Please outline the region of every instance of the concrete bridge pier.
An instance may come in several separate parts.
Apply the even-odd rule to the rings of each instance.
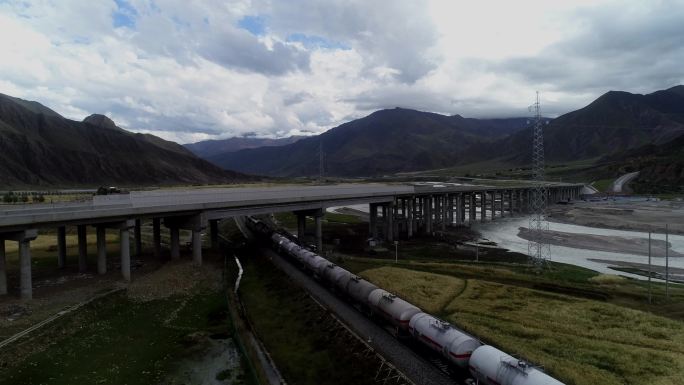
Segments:
[[[388,228],[387,223],[387,217],[388,213],[387,210],[387,206],[383,204],[383,205],[380,206],[381,210],[381,214],[382,220],[381,224],[382,232],[382,238],[387,239]]]
[[[87,232],[86,225],[78,225],[77,228],[78,248],[78,252],[79,260],[78,258],[79,268],[79,272],[83,273],[87,271]]]
[[[504,213],[505,203],[505,195],[506,195],[504,190],[502,190],[498,192],[500,197],[499,206],[500,216],[501,218],[505,217],[505,211]]]
[[[303,243],[305,235],[306,229],[306,216],[305,214],[300,212],[301,213],[295,213],[297,218],[297,230],[298,228],[297,234],[298,242]]]
[[[202,247],[201,234],[207,225],[207,219],[205,213],[200,213],[193,215],[177,216],[164,218],[164,225],[169,228],[170,234],[170,243],[171,259],[176,260],[180,258],[180,229],[191,230],[193,260],[197,266],[202,265]]]
[[[458,193],[459,194],[454,194],[453,207],[453,223],[455,226],[461,224],[461,214],[462,210],[460,205],[462,200],[462,194]]]
[[[58,226],[57,243],[58,243],[57,248],[58,253],[57,262],[58,268],[62,269],[66,267],[66,226]]]
[[[407,201],[407,211],[406,215],[407,219],[407,236],[409,239],[413,237],[414,217],[414,201],[415,199],[412,195]]]
[[[423,198],[419,196],[414,199],[414,216],[415,226],[414,230],[416,233],[420,233],[424,231],[424,217]]]
[[[440,196],[440,207],[441,227],[441,231],[445,231],[448,224],[449,219],[448,210],[448,195],[445,194]]]
[[[456,197],[456,211],[455,213],[456,217],[456,221],[455,221],[457,225],[462,225],[464,220],[464,195],[462,194],[457,194]]]
[[[369,219],[369,230],[370,236],[374,239],[378,239],[377,219],[378,215],[378,205],[374,203],[370,203],[369,206],[369,210],[370,214]]]
[[[23,300],[32,300],[32,280],[30,242],[37,237],[37,229],[28,229],[26,230],[0,234],[0,294],[7,294],[6,260],[5,245],[5,240],[13,240],[18,242],[20,269],[20,298]]]
[[[201,228],[194,228],[191,230],[192,238],[192,248],[193,260],[196,265],[201,266],[202,264],[202,249]]]
[[[385,240],[392,242],[395,238],[395,228],[394,217],[395,205],[392,203],[387,203],[382,205],[383,223],[384,236]]]
[[[446,226],[450,226],[449,219],[449,207],[448,194],[444,194],[440,196],[440,207],[441,225],[441,229],[442,231],[446,230]]]
[[[425,230],[427,234],[432,235],[433,231],[433,197],[434,196],[430,195],[425,198]]]
[[[483,209],[482,221],[486,221],[488,219],[487,212],[489,209],[491,218],[493,221],[495,214],[494,210],[495,208],[495,201],[494,203],[495,196],[493,192],[484,191],[483,193],[484,201],[482,205]]]
[[[121,271],[123,279],[127,281],[131,281],[131,272],[130,249],[130,229],[135,227],[135,220],[128,220],[119,224],[120,240],[120,249]]]
[[[6,257],[5,240],[0,238],[0,295],[7,295],[7,285],[6,264]]]
[[[480,203],[481,207],[480,212],[480,218],[481,222],[485,222],[486,221],[487,213],[486,215],[487,207],[487,193],[486,191],[482,191],[481,193],[480,191]]]
[[[297,235],[299,242],[303,243],[305,241],[306,225],[306,219],[308,215],[314,218],[315,226],[315,242],[319,252],[322,250],[322,222],[324,215],[324,209],[314,209],[312,210],[304,210],[292,212],[297,216],[298,233]],[[377,221],[377,206],[371,205],[371,212],[375,207],[375,215],[371,214],[371,232]]]

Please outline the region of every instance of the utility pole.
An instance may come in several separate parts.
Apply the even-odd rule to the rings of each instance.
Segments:
[[[398,261],[398,244],[399,242],[395,240],[394,242],[395,250],[395,263],[399,262]]]
[[[665,270],[666,295],[666,299],[669,299],[669,235],[669,231],[667,223],[665,226],[665,259],[666,263]]]
[[[531,203],[532,215],[529,221],[529,228],[531,236],[528,242],[528,256],[530,263],[539,272],[545,263],[550,259],[550,245],[544,241],[545,232],[548,232],[549,226],[546,216],[546,209],[548,196],[548,192],[545,181],[545,165],[544,154],[543,123],[541,115],[539,92],[537,92],[535,103],[529,108],[534,114],[532,119],[533,131],[532,162],[532,175],[535,186],[532,191]]]
[[[651,278],[652,274],[651,261],[651,233],[649,230],[648,247],[648,301],[650,305],[652,303],[651,290]]]

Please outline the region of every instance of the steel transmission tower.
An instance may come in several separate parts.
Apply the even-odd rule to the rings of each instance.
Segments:
[[[532,174],[534,185],[530,202],[532,214],[529,221],[530,237],[528,243],[528,253],[530,264],[540,270],[550,258],[550,244],[544,242],[544,233],[548,231],[549,225],[546,216],[546,210],[548,194],[547,187],[545,183],[545,171],[543,129],[543,124],[540,107],[539,94],[537,91],[536,97],[536,101],[530,108],[534,115],[532,119],[533,131],[532,162]]]

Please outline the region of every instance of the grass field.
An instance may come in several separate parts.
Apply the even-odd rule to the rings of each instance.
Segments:
[[[616,178],[605,178],[607,179],[602,179],[594,181],[591,185],[598,190],[600,192],[607,192],[607,191],[612,185],[612,184]]]
[[[280,371],[288,383],[301,385],[374,384],[375,369],[370,359],[358,356],[347,339],[340,339],[344,332],[340,332],[335,320],[299,287],[291,282],[274,266],[264,257],[256,254],[243,259],[244,274],[241,283],[240,294],[256,332],[277,364]]]
[[[193,349],[196,333],[225,333],[229,326],[225,317],[225,299],[221,291],[201,291],[189,296],[178,295],[168,299],[139,302],[129,300],[125,294],[116,294],[92,303],[76,313],[59,320],[34,336],[6,349],[0,353],[3,369],[0,373],[0,384],[137,384],[166,383],[168,375],[173,372],[175,362],[182,359]],[[17,362],[16,352],[27,354],[21,361]]]
[[[441,178],[458,176],[459,177],[468,177],[492,179],[516,179],[528,180],[532,179],[530,167],[512,167],[510,161],[500,159],[492,160],[448,168],[396,174],[399,178],[414,177],[432,177]],[[572,162],[556,163],[547,163],[545,173],[548,181],[579,182],[613,176],[609,164],[601,164],[599,157]],[[499,185],[494,181],[489,180],[487,184]]]
[[[663,384],[680,384],[684,375],[684,322],[604,302],[472,278],[459,281],[449,275],[384,266],[364,270],[360,273],[388,290],[395,292],[421,307],[442,317],[505,351],[544,365],[547,371],[569,385],[610,384]],[[592,280],[599,285],[623,285],[623,280],[604,277]],[[505,275],[507,268],[483,268],[494,276]],[[504,277],[514,278],[517,273],[509,271]],[[463,266],[453,266],[455,271]]]
[[[421,303],[421,307],[425,310],[432,313],[438,313],[455,297],[461,294],[465,287],[465,281],[451,276],[441,275],[385,266],[383,267],[366,270],[361,273],[363,277],[373,282],[380,287],[385,288],[395,288],[395,293],[412,303]],[[397,281],[401,281],[401,285],[397,285]]]

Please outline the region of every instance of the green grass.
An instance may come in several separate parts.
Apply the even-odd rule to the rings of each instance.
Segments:
[[[242,259],[245,271],[241,285],[240,294],[257,333],[288,383],[304,385],[374,384],[375,369],[369,358],[357,357],[348,340],[340,337],[344,332],[333,335],[332,331],[340,328],[332,318],[298,286],[290,281],[263,256],[257,255]]]
[[[381,267],[362,271],[362,276],[366,279],[373,282],[380,287],[385,288],[393,288],[396,294],[412,303],[421,303],[421,308],[425,311],[435,314],[439,313],[456,295],[465,289],[465,280],[460,279],[450,276],[422,272],[388,266]]]
[[[387,289],[405,296],[422,308],[428,309],[505,351],[544,365],[547,371],[569,385],[612,384],[679,384],[684,372],[684,322],[672,320],[644,312],[593,300],[468,278],[462,290],[440,289],[452,277],[396,268],[384,267],[361,272]],[[622,284],[621,280],[602,278],[599,282],[603,284]],[[416,281],[423,288],[416,291]],[[430,281],[433,285],[424,287]]]
[[[532,179],[530,165],[522,165],[512,168],[510,162],[496,159],[448,168],[396,174],[400,177],[426,177],[430,176],[437,177],[451,177],[455,176],[464,177],[482,178],[489,179],[483,184],[498,185],[493,179],[503,179],[526,180]],[[579,182],[584,182],[604,176],[610,172],[608,165],[600,163],[598,158],[579,160],[580,161],[547,164],[545,171],[548,181]]]
[[[606,178],[608,179],[603,179],[597,180],[592,183],[592,186],[598,190],[600,192],[607,192],[612,185],[612,184],[615,180],[615,178]]]
[[[2,361],[10,365],[0,372],[0,384],[140,384],[161,383],[172,368],[175,361],[181,359],[193,342],[188,337],[191,333],[202,331],[208,332],[225,331],[229,326],[225,317],[225,298],[221,292],[203,292],[187,298],[176,297],[169,299],[139,303],[128,300],[124,294],[116,294],[88,305],[77,313],[59,320],[31,338],[7,349],[0,355]],[[11,349],[31,349],[35,346],[39,351],[30,355],[17,364]],[[176,317],[171,316],[178,309]]]
[[[338,253],[336,262],[353,272],[365,276],[438,316],[447,319],[507,352],[521,356],[543,365],[553,375],[569,385],[610,384],[680,384],[684,374],[684,285],[670,285],[670,299],[665,299],[663,283],[653,283],[653,303],[649,305],[647,282],[603,274],[573,265],[554,263],[540,273],[526,265],[526,256],[494,249],[480,248],[480,261],[475,263],[474,250],[456,242],[463,234],[450,231],[445,241],[427,238],[399,242],[399,262],[394,264],[394,250],[373,253],[348,247],[344,254]],[[465,281],[465,289],[461,291],[450,288],[448,282],[454,278]],[[343,244],[350,243],[343,235]]]

